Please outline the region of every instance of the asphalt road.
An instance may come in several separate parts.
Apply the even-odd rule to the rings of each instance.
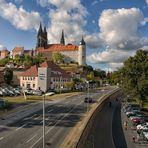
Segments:
[[[109,106],[109,102],[104,103],[104,104],[97,114],[96,115],[94,120],[93,123],[89,129],[88,133],[87,131],[87,136],[84,143],[83,142],[83,146],[81,144],[81,148],[84,147],[82,148],[127,148],[127,147],[123,131],[122,127],[121,116],[121,103],[118,101],[112,100],[112,104],[110,108]]]
[[[45,131],[46,139],[45,141],[46,147],[54,148],[58,148],[71,128],[76,124],[87,110],[87,106],[85,102],[84,104],[84,99],[87,94],[82,94],[78,96],[74,96],[63,100],[57,103],[50,103],[48,107],[47,106],[45,111],[46,115],[45,120]],[[43,131],[42,126],[42,110],[38,111],[38,112],[31,114],[28,116],[24,118],[19,121],[8,126],[0,126],[0,148],[41,148],[43,143],[42,144],[43,139],[42,135]],[[96,93],[90,93],[90,94],[93,98],[97,98],[99,99],[102,94],[108,92],[106,91],[102,92],[100,91]]]

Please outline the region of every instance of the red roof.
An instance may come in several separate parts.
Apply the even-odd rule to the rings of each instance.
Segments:
[[[43,62],[41,65],[40,63],[40,67],[47,67],[51,68],[52,71],[56,71],[61,72],[63,77],[69,77],[69,76],[64,70],[60,68],[61,67],[51,61],[47,61]],[[53,75],[58,77],[59,76],[61,75],[59,74],[55,74],[57,75],[52,74],[53,77]]]
[[[24,50],[24,47],[16,47],[11,51],[15,52],[19,52]]]
[[[70,77],[66,72],[57,65],[54,63],[50,61],[46,61],[44,62],[38,66],[36,65],[33,66],[27,70],[23,73],[22,72],[21,76],[34,76],[34,77],[38,76],[38,68],[41,67],[46,67],[51,68],[52,71],[57,71],[62,73],[60,74],[53,74],[52,72],[52,76],[58,77],[62,76],[63,77]]]
[[[30,76],[34,77],[38,76],[38,67],[39,66],[35,65],[31,67],[23,73],[22,72],[21,76]]]
[[[41,47],[37,48],[36,50],[39,52],[48,52],[46,51],[50,52],[48,51],[52,52],[63,51],[77,51],[78,50],[78,46],[70,44],[66,45],[58,44],[49,44],[47,48]]]

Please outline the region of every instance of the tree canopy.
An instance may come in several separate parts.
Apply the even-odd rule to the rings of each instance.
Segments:
[[[52,54],[52,58],[54,62],[60,64],[58,63],[63,63],[64,61],[64,56],[59,52],[55,52]]]
[[[116,71],[113,75],[114,77],[114,81],[119,82],[122,86],[124,90],[128,93],[130,93],[134,96],[138,96],[136,97],[139,98],[139,103],[141,103],[142,105],[143,100],[147,99],[148,95],[148,60],[148,51],[144,50],[139,50],[135,53],[137,54],[133,57],[130,57],[129,59],[124,62],[124,66],[117,72]]]
[[[4,80],[6,83],[7,84],[11,84],[13,77],[13,71],[10,69],[6,69],[4,72]]]

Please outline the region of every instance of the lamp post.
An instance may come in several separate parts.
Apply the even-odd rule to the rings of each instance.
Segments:
[[[86,81],[86,82],[88,85],[88,91],[87,96],[88,100],[87,105],[87,113],[89,109],[89,104],[88,106],[90,96],[89,89],[89,81]]]
[[[45,148],[45,93],[43,96],[43,148]]]

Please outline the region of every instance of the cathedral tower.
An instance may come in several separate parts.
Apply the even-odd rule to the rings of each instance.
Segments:
[[[86,65],[86,45],[84,40],[82,36],[82,39],[79,44],[78,51],[78,64],[81,65]]]
[[[64,32],[62,29],[61,41],[60,39],[60,44],[65,45]]]
[[[48,38],[47,37],[47,33],[46,28],[45,26],[43,31],[42,26],[42,25],[40,22],[40,25],[37,36],[37,43],[36,48],[41,47],[42,47],[46,48],[47,46]]]

